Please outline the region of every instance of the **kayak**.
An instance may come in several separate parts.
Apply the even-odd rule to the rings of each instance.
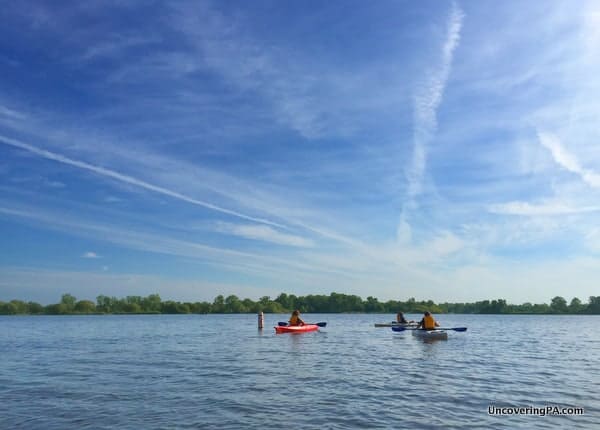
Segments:
[[[298,326],[278,326],[274,327],[277,334],[278,333],[299,333],[315,331],[319,329],[319,326],[315,324],[304,324],[306,325]]]
[[[417,324],[413,323],[404,323],[391,322],[387,323],[375,323],[374,326],[377,327],[408,327],[415,326],[415,328]]]
[[[427,330],[417,329],[415,330],[411,330],[413,336],[418,337],[424,339],[434,339],[438,340],[439,339],[444,340],[448,339],[448,333],[444,330]]]

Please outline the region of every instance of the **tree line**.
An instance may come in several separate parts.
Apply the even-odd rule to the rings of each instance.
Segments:
[[[15,300],[8,302],[0,302],[0,315],[37,314],[56,315],[79,314],[188,314],[259,313],[286,313],[298,308],[302,313],[395,313],[399,311],[407,313],[421,313],[427,310],[434,313],[489,314],[600,314],[600,296],[590,296],[587,304],[575,297],[568,303],[563,297],[557,296],[551,299],[550,304],[508,304],[505,299],[487,300],[470,303],[441,303],[437,304],[432,301],[418,301],[412,298],[405,301],[391,300],[380,302],[377,298],[370,296],[364,300],[358,296],[333,292],[328,295],[316,295],[298,296],[282,293],[274,299],[265,296],[256,301],[249,299],[241,299],[234,295],[227,296],[219,295],[211,302],[190,302],[162,301],[158,294],[151,294],[145,297],[139,296],[130,296],[119,298],[101,295],[96,298],[96,302],[88,300],[79,300],[71,294],[63,294],[59,303],[44,306],[38,303]]]

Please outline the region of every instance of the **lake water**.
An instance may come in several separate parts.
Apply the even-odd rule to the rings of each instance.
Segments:
[[[326,321],[328,326],[317,333],[275,335],[272,327],[289,316],[266,314],[264,331],[257,331],[257,315],[185,315],[0,317],[0,429],[281,429],[294,428],[313,429],[546,428],[600,428],[600,316],[544,316],[438,315],[443,326],[469,326],[466,333],[450,332],[448,340],[428,342],[415,338],[409,333],[393,333],[390,328],[374,328],[373,323],[390,321],[394,315],[354,314],[303,315],[305,320]],[[489,415],[489,406],[584,408],[584,415]]]

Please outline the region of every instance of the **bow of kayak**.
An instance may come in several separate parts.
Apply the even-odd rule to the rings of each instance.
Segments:
[[[319,329],[319,326],[315,324],[307,324],[300,326],[274,326],[276,333],[299,333],[315,331]]]

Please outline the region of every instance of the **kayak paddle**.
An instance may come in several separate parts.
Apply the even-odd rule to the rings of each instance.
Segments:
[[[450,330],[459,332],[463,332],[467,331],[467,327],[457,327],[451,328],[437,327],[433,330]],[[393,331],[397,331],[414,330],[421,330],[416,328],[410,327],[397,327],[393,326],[395,327],[391,327]]]
[[[316,323],[305,323],[305,325],[309,324],[313,324],[318,326],[321,327],[325,327],[327,323],[325,322],[320,322]],[[288,323],[286,322],[278,322],[278,325],[281,326],[288,326]]]

